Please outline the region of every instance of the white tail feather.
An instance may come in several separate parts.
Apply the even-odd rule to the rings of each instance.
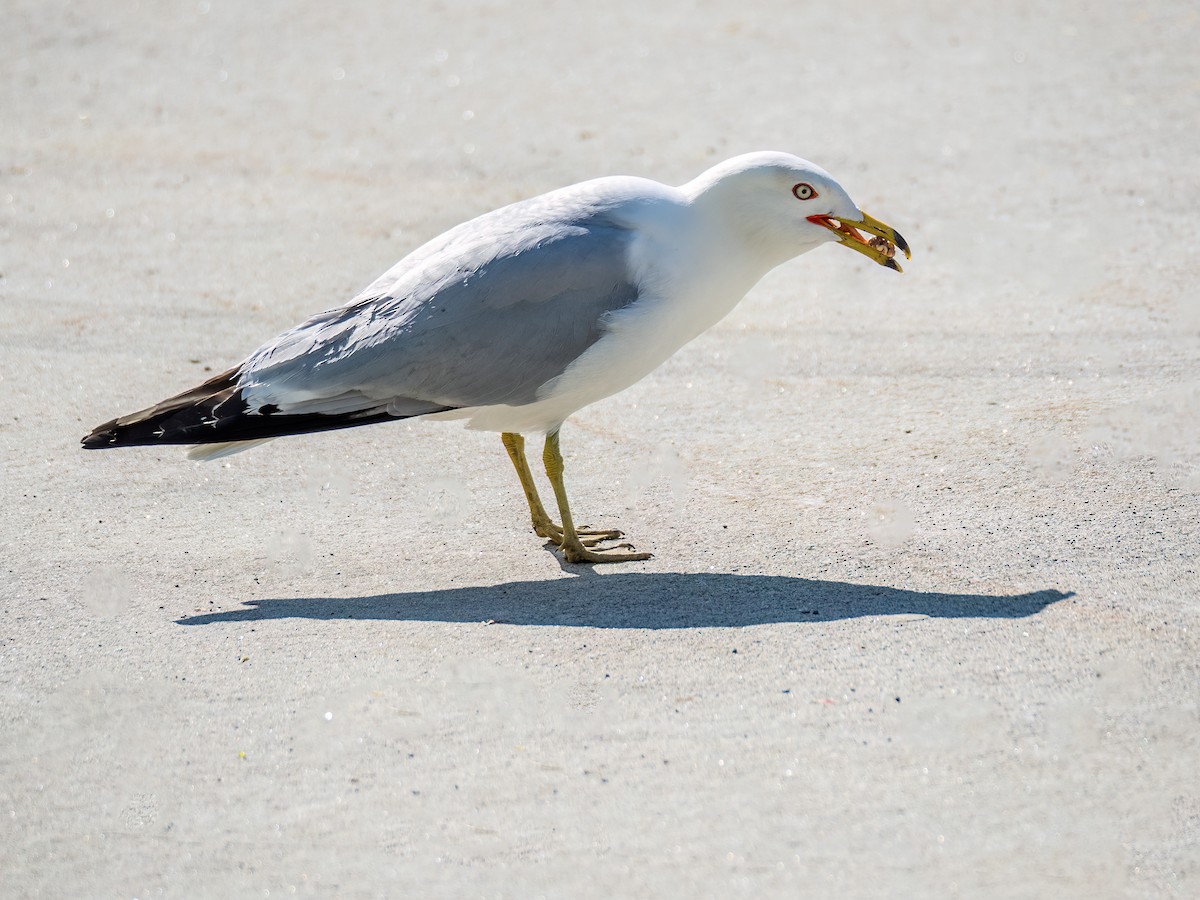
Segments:
[[[187,456],[190,460],[205,461],[211,461],[244,451],[265,443],[274,438],[259,439],[195,445],[188,449]]]

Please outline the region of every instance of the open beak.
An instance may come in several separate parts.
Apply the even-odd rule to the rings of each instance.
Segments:
[[[908,259],[912,256],[906,240],[893,228],[860,211],[861,220],[841,219],[826,215],[809,216],[808,220],[832,231],[840,243],[870,258],[880,264],[899,272],[903,271],[894,258],[896,248],[900,249]],[[860,233],[860,229],[875,237],[868,240]]]

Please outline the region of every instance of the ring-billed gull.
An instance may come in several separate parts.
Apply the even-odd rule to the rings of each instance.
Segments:
[[[184,393],[100,426],[82,440],[87,449],[160,444],[190,444],[192,458],[213,459],[277,437],[417,417],[465,419],[469,428],[500,432],[529,504],[534,532],[559,544],[568,563],[645,560],[631,545],[600,546],[623,536],[618,530],[576,529],[565,492],[558,429],[572,413],[635,383],[728,313],[766,272],[791,258],[834,240],[897,272],[895,248],[910,256],[907,243],[894,229],[863,213],[837,181],[820,167],[787,153],[758,152],[727,159],[679,188],[625,175],[591,180],[506,206],[454,228],[409,254],[348,303],[317,315],[266,343],[240,364]],[[523,432],[544,433],[544,467],[556,497],[561,527],[545,512],[525,456]]]

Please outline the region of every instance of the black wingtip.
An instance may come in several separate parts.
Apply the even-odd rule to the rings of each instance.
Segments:
[[[115,419],[96,427],[88,434],[81,439],[81,448],[91,450],[104,449],[113,446],[117,443],[119,435],[119,420]]]
[[[334,414],[310,413],[283,415],[276,404],[266,404],[250,414],[237,383],[238,371],[236,367],[192,389],[139,412],[106,422],[81,439],[82,448],[90,450],[101,450],[120,447],[175,444],[186,445],[238,442],[354,427],[450,410],[449,406],[419,403],[405,414],[394,414],[377,408]]]
[[[99,450],[119,447],[171,443],[199,443],[204,441],[183,436],[182,432],[192,430],[207,423],[212,417],[212,409],[227,401],[237,397],[238,391],[236,380],[239,370],[235,367],[219,374],[197,386],[140,411],[113,419],[98,426],[80,440],[84,449]]]
[[[81,439],[81,445],[83,449],[93,450],[102,449],[112,445],[115,440],[114,436],[110,433],[93,432]]]

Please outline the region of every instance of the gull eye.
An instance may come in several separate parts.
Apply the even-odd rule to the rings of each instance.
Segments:
[[[792,192],[795,197],[800,200],[809,200],[816,197],[817,193],[810,184],[801,182],[797,184],[792,188]]]

